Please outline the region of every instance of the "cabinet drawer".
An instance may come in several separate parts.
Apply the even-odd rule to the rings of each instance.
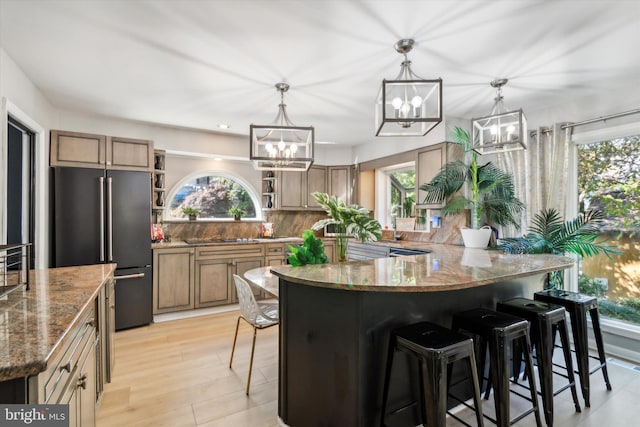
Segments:
[[[242,257],[247,257],[264,256],[264,245],[260,244],[246,244],[244,245],[229,245],[205,246],[196,248],[196,259],[198,260],[224,257],[226,258],[231,257],[235,258]]]
[[[278,255],[282,255],[285,253],[285,249],[288,245],[276,244],[268,244],[266,247],[266,256]]]
[[[44,403],[57,403],[60,397],[65,390],[65,386],[74,372],[83,353],[92,344],[95,339],[95,312],[93,306],[81,319],[81,320],[71,331],[68,340],[62,343],[62,347],[58,357],[57,356],[45,373],[44,392]]]

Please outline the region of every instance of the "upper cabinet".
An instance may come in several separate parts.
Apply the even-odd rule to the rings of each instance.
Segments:
[[[153,171],[154,152],[152,141],[73,132],[56,130],[52,130],[50,144],[50,166],[59,166],[125,170]]]
[[[308,208],[315,209],[321,209],[312,195],[313,192],[327,193],[327,168],[323,166],[311,166],[307,172],[307,182],[306,205]]]
[[[312,165],[307,172],[301,171],[283,171],[278,174],[278,179],[274,184],[274,192],[269,196],[275,199],[274,209],[291,210],[321,209],[311,194],[314,192],[327,192],[327,167],[315,165]]]
[[[433,177],[437,174],[446,163],[447,156],[446,151],[446,143],[431,146],[419,151],[417,154],[416,165],[416,186],[418,189],[418,195],[416,203],[422,207],[429,208],[438,208],[442,206],[442,204],[423,204],[422,202],[425,197],[425,192],[419,189],[420,186],[431,181]]]

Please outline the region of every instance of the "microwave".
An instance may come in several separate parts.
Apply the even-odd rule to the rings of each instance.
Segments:
[[[337,225],[335,224],[326,224],[324,228],[324,236],[327,237],[335,237],[337,234],[337,229],[336,231]]]

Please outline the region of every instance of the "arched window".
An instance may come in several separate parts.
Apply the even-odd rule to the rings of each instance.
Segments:
[[[225,173],[215,172],[205,172],[187,178],[177,185],[171,192],[168,199],[164,216],[168,219],[176,219],[185,217],[182,209],[186,207],[197,208],[200,212],[199,217],[205,219],[228,219],[234,216],[228,212],[233,207],[241,208],[245,213],[241,217],[253,219],[260,219],[260,208],[259,199],[253,188],[241,179]]]

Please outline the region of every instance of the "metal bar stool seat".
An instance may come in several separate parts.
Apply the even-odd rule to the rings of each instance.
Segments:
[[[562,306],[524,298],[514,298],[497,303],[497,311],[525,318],[530,324],[530,334],[532,342],[532,348],[535,352],[538,368],[544,416],[547,426],[551,427],[553,423],[553,397],[568,388],[571,390],[576,412],[581,412],[577,394],[568,337],[568,329],[565,318],[566,312]],[[565,361],[566,372],[565,376],[569,382],[555,392],[553,388],[553,354],[556,331],[559,332]]]
[[[430,427],[446,426],[446,414],[450,415],[457,420],[468,426],[466,422],[447,411],[447,397],[450,396],[470,408],[475,410],[477,426],[483,426],[483,418],[473,342],[470,338],[433,323],[427,322],[421,322],[393,330],[390,337],[389,348],[385,372],[381,420],[381,425],[384,426],[390,379],[394,356],[396,350],[404,352],[418,360],[421,380],[421,397],[420,401],[422,421],[423,425]],[[450,375],[451,364],[460,360],[466,360],[471,377],[473,389],[474,408],[468,405],[456,397],[449,394],[448,388]]]
[[[537,427],[542,427],[537,398],[536,384],[533,375],[533,363],[531,353],[531,344],[528,330],[529,326],[527,320],[508,314],[482,308],[477,308],[470,310],[453,314],[452,330],[457,331],[466,331],[474,335],[474,340],[481,344],[480,365],[481,378],[484,372],[484,353],[488,341],[490,358],[489,369],[490,380],[494,391],[494,400],[496,415],[496,421],[486,416],[500,427],[507,427],[515,423],[533,412],[535,417]],[[508,363],[512,347],[517,344],[523,350],[525,361],[525,371],[528,377],[530,396],[518,395],[531,402],[532,407],[512,419],[510,417],[510,376]]]
[[[589,376],[598,370],[602,371],[607,390],[612,389],[609,379],[599,318],[597,298],[576,292],[554,289],[535,292],[533,299],[563,306],[569,314],[570,318],[577,365],[577,372],[580,379],[581,388],[586,407],[590,407],[590,381]],[[598,356],[589,355],[587,328],[587,313],[590,316],[597,348]],[[589,358],[598,360],[598,364],[590,372]]]

